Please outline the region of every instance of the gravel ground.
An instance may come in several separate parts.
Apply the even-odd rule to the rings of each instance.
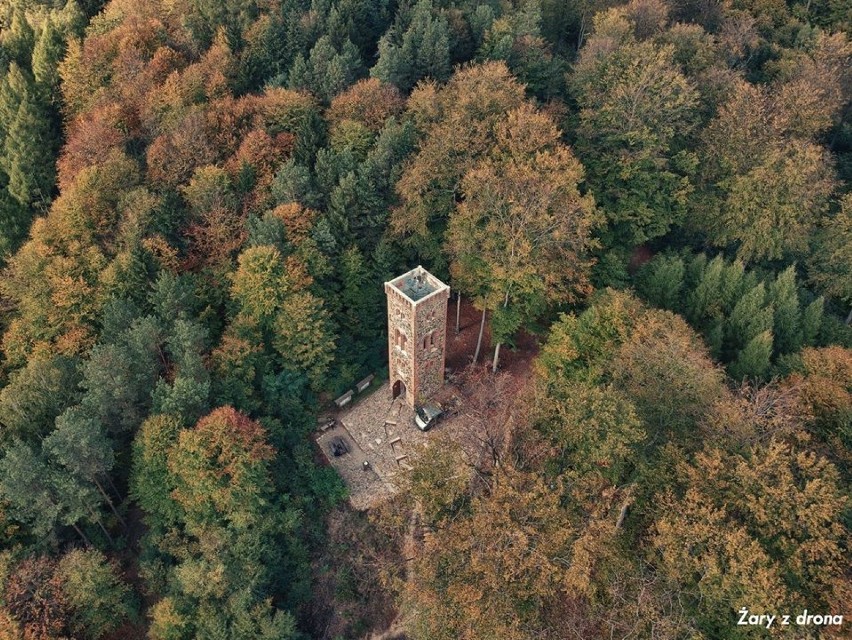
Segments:
[[[452,416],[447,416],[428,432],[423,433],[414,424],[414,412],[402,400],[392,401],[390,384],[354,397],[352,404],[337,413],[337,426],[318,435],[317,442],[327,460],[340,474],[350,491],[350,502],[354,508],[364,511],[397,491],[401,474],[411,469],[413,453],[437,439],[448,438],[458,441],[475,458],[487,431],[506,422],[514,398],[525,385],[530,375],[530,362],[538,350],[538,339],[523,332],[516,338],[516,349],[504,348],[501,353],[500,366],[501,375],[494,378],[486,368],[490,363],[490,331],[486,328],[480,365],[474,369],[469,368],[478,335],[480,315],[465,298],[461,310],[461,332],[455,335],[455,300],[451,301],[448,311],[447,375],[458,384],[447,384],[435,394],[435,399],[445,407],[456,406]],[[350,453],[335,458],[330,451],[330,441],[337,436],[343,437],[349,447]],[[480,382],[471,385],[471,375]],[[370,466],[365,471],[363,461],[368,461]],[[493,402],[488,401],[491,395],[496,396]]]
[[[399,476],[412,468],[410,455],[414,449],[441,435],[446,425],[442,423],[425,434],[415,426],[413,410],[400,400],[392,401],[390,385],[386,383],[372,393],[359,400],[353,406],[342,411],[337,417],[337,426],[324,432],[317,437],[318,444],[331,465],[340,473],[350,491],[350,502],[355,509],[366,509],[398,490],[395,482]],[[350,449],[350,453],[337,457],[333,456],[330,449],[330,441],[337,436],[343,437]],[[365,471],[363,464],[366,459],[371,466]]]

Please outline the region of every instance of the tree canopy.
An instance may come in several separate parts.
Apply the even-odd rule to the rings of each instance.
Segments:
[[[746,637],[731,613],[745,605],[770,611],[842,612],[848,591],[852,313],[852,50],[848,4],[838,0],[699,2],[680,0],[233,0],[3,0],[0,4],[0,638],[148,638],[160,640],[349,638],[401,634],[416,640],[448,638]],[[460,335],[447,335],[451,418],[465,424],[448,438],[438,428],[391,480],[401,491],[365,514],[351,508],[344,483],[318,447],[314,432],[339,395],[372,373],[377,384],[387,376],[387,323],[382,284],[419,264],[452,286]],[[490,371],[478,361],[491,348]]]

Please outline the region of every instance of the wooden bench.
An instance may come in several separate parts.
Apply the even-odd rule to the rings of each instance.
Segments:
[[[357,383],[356,388],[359,393],[363,392],[371,383],[375,376],[373,373]]]
[[[333,401],[338,408],[341,408],[350,402],[353,396],[353,391],[350,390]]]

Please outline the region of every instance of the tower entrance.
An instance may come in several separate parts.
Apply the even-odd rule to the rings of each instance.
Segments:
[[[405,395],[406,390],[405,385],[401,380],[397,380],[393,385],[392,390],[392,398],[395,399],[401,395]]]

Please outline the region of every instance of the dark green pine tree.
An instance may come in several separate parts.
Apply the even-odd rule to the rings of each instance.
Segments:
[[[450,44],[448,23],[443,16],[433,16],[432,0],[419,0],[413,10],[410,23],[404,31],[398,21],[381,39],[378,46],[379,54],[378,61],[371,71],[371,75],[385,82],[392,83],[405,92],[410,91],[419,80],[427,77],[440,81],[446,80],[450,73]]]
[[[5,164],[3,160],[5,156],[5,144],[8,134],[13,122],[17,116],[23,95],[32,88],[31,83],[27,81],[26,72],[13,60],[0,81],[0,170],[5,171]]]
[[[149,412],[152,400],[152,392],[165,365],[163,348],[165,340],[162,324],[156,318],[144,317],[133,320],[131,326],[114,338],[114,342],[97,344],[91,351],[90,357],[82,368],[83,378],[81,385],[86,391],[82,401],[84,408],[94,417],[101,421],[110,433],[130,432],[139,426]]]
[[[289,75],[288,84],[290,88],[310,91],[326,102],[330,102],[333,97],[355,82],[365,72],[357,48],[347,38],[338,50],[333,44],[330,36],[325,35],[321,37],[313,47],[307,60],[300,54],[294,62]]]
[[[0,495],[7,504],[9,515],[27,525],[35,536],[44,541],[55,540],[60,526],[72,527],[88,545],[89,540],[83,530],[84,523],[97,524],[107,539],[112,542],[110,535],[102,523],[100,513],[100,501],[95,489],[76,477],[52,467],[42,453],[19,441],[8,448],[0,463]]]
[[[656,306],[678,312],[682,312],[683,287],[685,267],[683,259],[679,256],[660,256],[649,262],[640,274],[637,283],[637,289],[644,300]]]
[[[752,352],[762,354],[767,339],[758,337],[765,333],[770,333],[769,343],[772,344],[773,312],[771,304],[767,301],[766,288],[763,283],[759,284],[743,295],[737,303],[727,319],[726,330],[726,361],[732,361],[738,358],[739,352],[745,349],[757,338],[757,342],[751,348]]]
[[[14,372],[10,375],[5,387],[0,392],[0,419],[2,439],[7,442],[13,437],[34,444],[53,429],[55,419],[69,407],[79,401],[80,395],[78,384],[80,380],[77,359],[58,356],[51,358],[38,358],[29,360],[25,367]]]
[[[179,415],[188,423],[194,423],[208,410],[210,399],[210,376],[204,364],[203,357],[207,341],[207,330],[199,322],[181,318],[175,321],[167,341],[167,352],[175,370],[174,379],[171,383],[161,378],[158,382],[153,395],[153,413]]]
[[[764,378],[769,369],[773,348],[773,337],[771,331],[767,330],[753,337],[738,354],[736,358],[728,367],[729,374],[736,380]]]
[[[361,252],[357,247],[353,246],[343,252],[340,262],[340,275],[343,286],[341,296],[347,333],[353,337],[351,345],[351,358],[360,365],[377,366],[377,362],[371,361],[370,356],[382,352],[379,342],[382,327],[381,316],[382,310],[381,289],[378,282],[371,279],[371,273]]]
[[[0,261],[4,260],[19,244],[26,235],[30,214],[28,208],[22,206],[7,190],[8,179],[4,172],[0,169]]]
[[[115,460],[113,446],[101,424],[77,407],[68,410],[56,420],[56,429],[43,442],[43,449],[49,459],[61,465],[65,472],[79,480],[83,484],[94,486],[120,522],[124,525],[124,520],[117,510],[113,498],[121,499],[110,477]]]
[[[364,59],[371,59],[375,56],[377,42],[388,26],[390,17],[389,6],[389,0],[338,0],[330,11],[328,33],[335,34],[343,27],[347,36],[356,46]]]
[[[62,511],[62,506],[58,503],[50,486],[48,468],[43,458],[34,451],[32,447],[20,441],[16,441],[6,449],[5,455],[0,461],[0,494],[7,506],[7,514],[19,522],[26,524],[34,535],[46,539],[54,538],[58,519]],[[78,528],[77,533],[87,542],[85,534]]]
[[[693,325],[703,329],[715,319],[722,316],[724,310],[721,303],[721,291],[724,268],[724,260],[720,255],[707,263],[706,256],[702,255],[694,260],[688,271],[695,273],[695,277],[691,278],[695,284],[687,297],[686,310],[688,318]]]
[[[15,3],[8,29],[4,29],[0,37],[3,49],[8,59],[22,66],[28,65],[35,43],[35,34],[26,17],[23,3]]]
[[[802,337],[804,345],[810,346],[814,344],[823,324],[824,314],[824,298],[819,296],[805,308],[802,314]]]
[[[7,124],[1,167],[8,177],[8,190],[13,198],[25,207],[45,205],[53,195],[56,177],[54,163],[59,141],[59,137],[49,106],[45,104],[37,87],[26,72],[12,64],[10,68],[8,90],[3,92],[3,105],[0,109],[0,119]]]
[[[130,494],[143,511],[146,524],[154,537],[161,535],[170,527],[182,519],[182,511],[176,501],[172,498],[171,493],[175,487],[175,482],[167,464],[169,452],[176,442],[182,426],[182,421],[178,416],[156,415],[147,419],[136,433],[132,447],[132,463],[130,479]]]
[[[292,158],[282,164],[275,177],[271,190],[274,201],[278,204],[298,203],[313,209],[319,205],[321,196],[313,182],[310,170],[303,164]]]
[[[563,91],[566,66],[564,59],[553,55],[550,46],[541,35],[542,14],[539,2],[525,2],[514,12],[505,16],[483,34],[477,55],[478,59],[504,60],[514,74],[526,85],[528,92],[544,100],[559,94]]]
[[[58,65],[64,55],[66,47],[63,35],[49,15],[43,26],[32,53],[32,70],[35,81],[43,95],[54,101],[58,99],[59,94],[56,90],[59,85]]]
[[[768,300],[772,304],[774,312],[773,332],[776,355],[797,352],[803,344],[802,323],[802,317],[797,290],[795,270],[792,265],[784,271],[768,286]]]

